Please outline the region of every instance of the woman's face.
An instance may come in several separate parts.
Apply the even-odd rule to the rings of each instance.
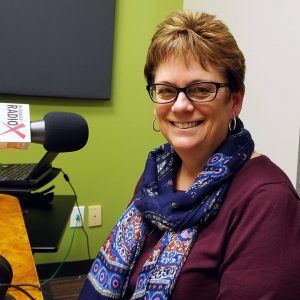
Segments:
[[[169,143],[173,146],[177,153],[180,155],[185,153],[189,155],[203,155],[208,158],[223,141],[226,137],[228,129],[228,124],[233,117],[238,115],[241,109],[243,97],[243,91],[235,93],[231,93],[228,88],[220,88],[217,96],[213,101],[204,103],[196,103],[188,100],[184,93],[180,92],[175,102],[167,104],[155,104],[155,111],[161,132]],[[156,72],[155,83],[167,83],[177,87],[184,87],[192,83],[204,81],[219,82],[227,82],[226,78],[214,68],[210,66],[206,72],[197,61],[192,61],[187,65],[181,60],[174,59],[160,65]]]

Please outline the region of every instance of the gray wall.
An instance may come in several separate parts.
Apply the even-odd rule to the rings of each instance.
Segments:
[[[228,0],[224,1],[218,0],[184,0],[184,9],[209,12],[215,14],[229,26],[246,58],[247,69],[245,82],[246,86],[246,92],[241,117],[253,136],[256,144],[256,150],[268,156],[287,173],[292,182],[296,187],[297,168],[299,153],[300,103],[299,82],[300,58],[300,2],[295,0],[278,1],[266,0],[247,0],[243,1],[237,0]]]

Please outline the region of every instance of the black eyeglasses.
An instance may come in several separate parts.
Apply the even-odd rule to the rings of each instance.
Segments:
[[[169,84],[152,84],[145,86],[148,92],[152,101],[156,103],[163,104],[170,103],[176,101],[178,96],[180,92],[183,92],[190,101],[201,103],[213,101],[216,97],[220,88],[225,87],[231,88],[231,85],[229,83],[207,82],[196,82],[182,88],[178,88]]]

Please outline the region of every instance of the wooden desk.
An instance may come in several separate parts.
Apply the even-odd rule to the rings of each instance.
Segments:
[[[18,199],[12,196],[0,194],[0,254],[8,260],[13,270],[13,277],[12,284],[25,283],[39,285],[38,277],[36,272],[35,265],[28,238],[27,233]],[[42,293],[34,287],[25,287],[24,289],[30,293],[34,299],[43,299]],[[8,293],[19,300],[28,299],[26,295],[12,288],[9,288]]]

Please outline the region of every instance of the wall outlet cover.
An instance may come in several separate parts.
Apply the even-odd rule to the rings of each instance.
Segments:
[[[96,205],[94,206],[89,206],[88,209],[88,223],[90,227],[98,226],[101,225],[101,207],[100,205]]]
[[[78,227],[82,227],[82,222],[84,222],[84,206],[79,206],[80,212],[80,214],[77,206],[75,206],[71,214],[70,221],[70,227],[73,228]],[[80,215],[81,212],[81,217]],[[81,219],[82,216],[82,221]]]

